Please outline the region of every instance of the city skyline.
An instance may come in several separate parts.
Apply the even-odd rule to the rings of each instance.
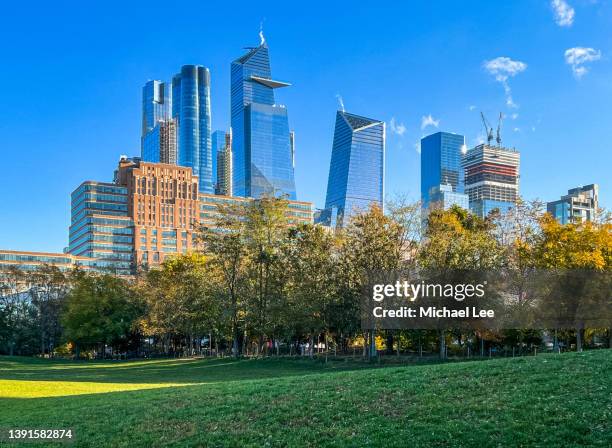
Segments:
[[[548,1],[536,6],[521,1],[506,15],[489,5],[479,5],[480,13],[469,7],[413,5],[414,27],[402,34],[365,21],[365,10],[359,7],[349,15],[373,37],[353,43],[344,38],[345,26],[306,15],[310,23],[288,27],[284,15],[267,12],[263,30],[273,49],[273,69],[294,86],[279,93],[279,102],[290,106],[291,128],[296,130],[296,185],[299,198],[323,208],[338,94],[351,112],[384,120],[388,125],[386,187],[388,196],[403,192],[411,199],[419,199],[419,154],[415,146],[423,136],[441,130],[464,134],[470,149],[483,137],[478,111],[494,116],[500,109],[506,115],[503,144],[521,150],[521,194],[528,199],[556,200],[572,187],[594,183],[600,184],[600,205],[610,208],[610,150],[603,132],[610,117],[610,44],[604,39],[603,26],[610,23],[610,5],[573,2],[576,12],[572,26],[558,26]],[[229,24],[221,20],[208,30],[195,29],[187,16],[171,21],[171,28],[184,26],[184,36],[171,38],[172,51],[162,48],[161,57],[151,56],[160,46],[128,39],[127,22],[118,19],[117,33],[128,43],[105,58],[101,44],[95,44],[76,58],[80,44],[69,41],[65,31],[49,37],[50,43],[67,49],[58,62],[47,64],[42,74],[53,84],[74,64],[90,61],[95,66],[113,61],[107,68],[89,77],[77,73],[71,77],[71,96],[57,86],[42,93],[27,70],[35,62],[23,60],[25,55],[33,56],[37,64],[48,62],[43,53],[28,39],[11,48],[5,61],[7,68],[1,79],[13,87],[6,97],[1,126],[8,166],[16,167],[4,176],[0,187],[15,192],[2,198],[3,215],[1,247],[8,249],[58,251],[67,244],[66,225],[69,221],[69,193],[84,179],[112,181],[109,177],[119,154],[135,155],[139,153],[141,89],[147,79],[169,79],[179,66],[190,63],[211,67],[212,130],[229,128],[229,64],[244,45],[256,45],[260,19],[247,18],[258,13],[245,9],[222,39],[205,39]],[[524,16],[521,27],[534,32],[528,48],[511,30],[511,24]],[[477,29],[486,17],[494,21],[495,42],[483,44],[483,35],[493,28]],[[25,168],[38,173],[21,192],[10,186],[23,183],[18,176]],[[303,37],[313,23],[322,31],[305,47]],[[95,23],[92,30],[83,29],[84,41],[91,44],[98,29]],[[453,69],[451,76],[437,64],[440,54]],[[439,22],[427,19],[428,30],[415,22],[437,13]],[[418,63],[419,73],[409,73],[400,69]],[[9,8],[8,15],[26,20],[20,11]],[[197,32],[204,37],[189,45],[184,43]],[[99,24],[107,24],[111,18],[100,11]],[[573,163],[575,156],[598,163]],[[576,48],[597,50],[576,53]],[[82,29],[76,21],[69,29]],[[135,20],[129,10],[125,19]],[[36,216],[45,215],[44,225]]]

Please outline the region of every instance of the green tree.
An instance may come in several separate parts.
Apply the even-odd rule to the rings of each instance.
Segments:
[[[210,258],[210,266],[218,272],[216,287],[218,295],[224,304],[222,317],[226,317],[217,325],[223,328],[228,320],[232,341],[232,352],[235,357],[239,357],[242,352],[240,341],[241,333],[241,322],[244,318],[244,292],[247,276],[248,251],[244,236],[244,232],[246,209],[244,205],[219,205],[215,221],[212,226],[201,226],[197,237],[202,244],[203,250]]]
[[[469,271],[474,272],[497,268],[503,266],[503,251],[498,241],[494,238],[492,233],[494,226],[490,220],[480,218],[454,205],[450,210],[433,210],[428,214],[425,236],[419,251],[419,263],[428,277],[429,281],[442,284],[449,284],[466,282],[466,278],[455,278],[463,272]],[[439,328],[439,353],[441,358],[446,358],[446,339],[447,329]],[[481,332],[481,342],[483,339],[484,332]]]
[[[381,273],[396,272],[402,267],[402,238],[404,230],[400,224],[384,214],[382,209],[374,203],[367,212],[354,215],[341,235],[342,247],[339,256],[340,280],[344,290],[340,293],[343,297],[343,308],[353,316],[355,329],[357,328],[360,315],[360,300],[366,287],[372,284]],[[364,334],[364,356],[371,358],[376,356],[376,332],[372,330]],[[369,350],[365,349],[365,345],[369,345]]]
[[[287,216],[287,200],[283,198],[271,197],[264,197],[255,201],[250,202],[246,208],[245,223],[243,230],[248,257],[247,269],[248,281],[248,291],[246,304],[248,321],[251,329],[257,337],[259,354],[263,351],[265,338],[274,334],[275,322],[279,315],[273,312],[282,310],[285,297],[285,289],[287,278],[282,262],[288,239],[288,232],[289,222]]]
[[[52,354],[55,347],[61,335],[60,318],[60,313],[66,299],[70,285],[68,276],[63,273],[57,266],[44,265],[27,275],[27,279],[29,284],[29,293],[33,305],[37,308],[40,350],[41,354],[47,353]]]
[[[126,345],[136,330],[138,319],[142,318],[143,308],[141,302],[137,299],[126,281],[108,274],[100,275],[80,273],[74,279],[72,288],[69,293],[61,318],[65,338],[76,346],[76,357],[80,355],[80,348],[107,344],[112,346],[117,345]]]
[[[193,355],[201,346],[202,337],[207,334],[211,334],[219,321],[220,305],[212,293],[213,273],[209,268],[206,257],[198,253],[191,253],[166,258],[159,268],[148,270],[144,283],[139,285],[138,290],[145,298],[147,311],[141,325],[144,334],[149,336],[162,335],[165,351],[169,350],[169,344],[172,337],[184,338],[188,355]]]
[[[287,325],[291,327],[291,332],[295,335],[303,328],[309,340],[310,356],[312,356],[314,343],[318,338],[319,334],[323,333],[327,355],[330,338],[330,327],[333,323],[336,297],[335,259],[336,243],[334,236],[322,227],[308,224],[298,226],[289,232],[289,243],[286,251],[284,264],[289,271],[290,281],[288,304],[286,309]]]

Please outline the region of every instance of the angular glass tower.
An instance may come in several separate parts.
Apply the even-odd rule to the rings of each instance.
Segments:
[[[213,178],[213,168],[211,133],[210,77],[209,70],[203,66],[195,65],[186,65],[181,68],[181,73],[174,76],[172,82],[172,117],[177,120],[178,132],[178,165],[191,167],[194,175],[199,176],[199,190],[204,193],[214,193]]]
[[[337,111],[336,120],[326,197],[325,209],[321,214],[320,222],[333,226],[342,225],[347,222],[351,215],[367,209],[373,202],[383,208],[384,184],[385,137],[385,122],[347,113],[343,111]],[[333,217],[338,217],[334,224]]]
[[[231,69],[231,115],[233,167],[233,193],[237,196],[257,198],[267,194],[279,196],[285,195],[292,200],[296,200],[292,147],[286,107],[275,104],[274,89],[289,86],[289,84],[272,79],[267,44],[263,41],[258,47],[250,49],[248,53],[232,62]]]
[[[433,201],[446,210],[455,204],[467,209],[468,198],[464,193],[464,170],[462,166],[462,151],[465,151],[465,139],[463,135],[445,132],[438,132],[421,139],[421,199],[423,209],[429,208]]]

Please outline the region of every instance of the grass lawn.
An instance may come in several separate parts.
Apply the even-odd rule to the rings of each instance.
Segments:
[[[0,357],[0,428],[73,428],[76,436],[75,446],[143,447],[172,446],[355,446],[415,447],[424,446],[544,446],[612,446],[612,349],[587,352],[473,362],[367,368],[359,364],[332,362],[326,365],[306,360],[166,360],[123,362],[68,362]]]

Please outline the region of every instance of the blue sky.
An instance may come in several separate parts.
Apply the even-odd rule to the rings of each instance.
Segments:
[[[228,128],[230,62],[243,53],[242,46],[256,45],[261,21],[269,45],[274,77],[294,84],[278,92],[277,101],[287,104],[291,126],[296,132],[296,181],[299,199],[312,201],[320,208],[324,202],[335,115],[341,95],[347,111],[387,121],[386,195],[403,194],[416,200],[419,195],[419,156],[417,143],[423,135],[442,130],[464,134],[470,146],[482,138],[481,109],[493,122],[501,110],[505,115],[503,142],[522,151],[521,192],[525,198],[556,199],[572,187],[595,182],[600,184],[601,203],[612,208],[612,146],[609,134],[612,116],[612,3],[606,0],[519,0],[510,2],[350,2],[222,2],[184,1],[179,4],[164,2],[11,2],[4,5],[0,22],[0,149],[4,163],[0,180],[0,249],[59,251],[67,244],[71,191],[86,179],[111,181],[119,154],[139,155],[141,87],[148,79],[169,80],[182,64],[203,64],[211,69],[213,129]]]

